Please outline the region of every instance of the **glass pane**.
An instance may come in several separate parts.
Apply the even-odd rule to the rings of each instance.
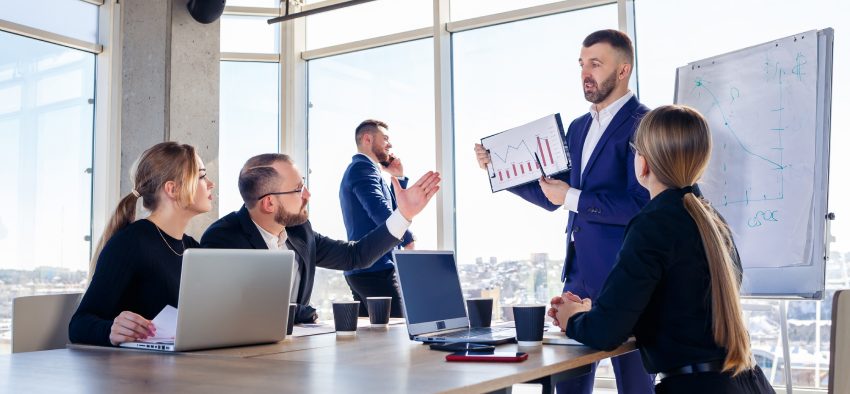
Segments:
[[[219,212],[221,217],[240,208],[243,203],[237,187],[238,174],[247,159],[258,154],[279,151],[279,64],[272,63],[233,62],[226,61],[221,63],[219,162],[220,175],[218,180]]]
[[[88,102],[94,92],[95,55],[11,34],[0,33],[0,95],[0,184],[5,185],[0,190],[0,353],[8,353],[10,344],[11,302],[14,297],[59,292],[80,291],[84,288],[88,265],[90,244],[86,239],[91,233],[91,175],[93,132],[93,105]]]
[[[306,26],[306,45],[308,50],[391,34],[430,26],[432,25],[433,5],[431,0],[379,0],[307,17]]]
[[[99,6],[77,0],[29,0],[25,1],[4,1],[0,11],[0,19],[63,35],[92,43],[97,43],[98,15]]]
[[[221,19],[221,52],[262,53],[279,53],[279,32],[280,24],[269,25],[266,17],[225,15]]]
[[[357,150],[354,141],[354,130],[361,121],[370,118],[382,120],[389,125],[388,133],[393,146],[392,151],[403,161],[405,174],[414,181],[427,171],[435,169],[433,54],[432,40],[426,39],[310,61],[308,74],[309,108],[308,152],[310,171],[308,180],[311,193],[310,214],[314,229],[332,238],[345,240],[347,236],[341,217],[339,194],[340,181],[344,172]],[[330,301],[344,297],[350,299],[351,293],[340,271],[319,270],[312,298],[320,312],[320,318],[330,318]],[[436,249],[436,204],[433,200],[424,211],[417,216],[410,230],[417,238],[416,245],[418,249]]]
[[[676,68],[689,62],[817,28],[833,27],[837,35],[850,30],[850,23],[845,16],[850,14],[850,3],[836,0],[818,0],[810,2],[804,8],[766,7],[764,2],[714,1],[711,7],[700,7],[698,18],[694,18],[694,7],[686,3],[672,0],[636,1],[637,46],[641,100],[651,107],[671,103],[673,99]],[[823,302],[793,301],[789,307],[792,383],[796,386],[826,388],[829,351],[829,307],[834,289],[850,287],[850,221],[836,220],[830,224],[835,241],[830,246],[831,252],[826,275],[827,291]],[[778,338],[779,317],[778,302],[748,301],[745,308],[758,309],[750,312],[749,328],[756,357],[770,380],[775,384],[785,385],[782,349]],[[833,79],[831,152],[841,152],[850,147],[850,137],[845,131],[850,125],[850,114],[840,110],[850,104],[850,80],[846,73],[834,72]],[[844,212],[850,209],[850,186],[835,175],[838,169],[850,168],[850,156],[832,153],[831,161],[832,174],[829,195],[829,211]],[[834,49],[834,70],[841,70],[850,65],[850,47],[838,44],[838,38]],[[735,28],[715,29],[711,21],[722,20],[724,25]],[[688,33],[670,35],[671,30]]]
[[[556,2],[553,0],[525,0],[521,1],[509,0],[450,0],[450,20],[455,21],[519,9],[544,4]]]

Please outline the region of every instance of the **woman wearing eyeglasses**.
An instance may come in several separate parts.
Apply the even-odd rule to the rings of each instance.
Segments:
[[[156,334],[156,329],[151,321],[166,305],[177,306],[183,253],[190,248],[200,247],[198,242],[184,233],[189,220],[196,215],[210,211],[214,183],[206,177],[204,165],[192,146],[173,142],[163,142],[145,151],[138,161],[134,177],[135,188],[121,200],[104,232],[92,259],[90,270],[92,277],[89,286],[69,324],[69,335],[71,342],[108,346],[147,338]],[[145,219],[135,220],[136,203],[140,198],[144,207],[152,213]]]
[[[656,386],[656,393],[774,393],[762,370],[754,362],[739,299],[741,268],[736,248],[726,223],[700,194],[696,184],[707,166],[711,153],[711,135],[705,119],[694,109],[673,105],[656,108],[643,118],[634,136],[635,170],[639,183],[649,191],[651,200],[629,223],[617,261],[596,300],[582,299],[570,293],[554,298],[549,313],[568,336],[595,348],[612,350],[634,334],[646,371],[658,374],[662,381]]]

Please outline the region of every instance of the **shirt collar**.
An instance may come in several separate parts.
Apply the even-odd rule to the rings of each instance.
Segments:
[[[592,104],[590,107],[590,112],[591,116],[595,119],[602,117],[613,117],[625,104],[627,102],[634,96],[633,92],[629,90],[626,94],[603,109],[597,112],[595,108],[597,104]]]
[[[278,247],[275,249],[285,249],[285,243],[288,237],[285,227],[279,235],[275,235],[269,232],[252,220],[255,225],[269,248],[269,249],[273,249],[273,245]]]

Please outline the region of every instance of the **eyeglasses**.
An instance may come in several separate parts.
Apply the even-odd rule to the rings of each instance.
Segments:
[[[256,199],[259,201],[268,196],[273,195],[283,195],[297,193],[301,193],[303,196],[303,191],[307,188],[303,184],[294,190],[282,192],[272,192],[264,194]]]
[[[639,151],[634,143],[635,142],[629,142],[629,145],[632,151],[632,153],[636,154],[640,154],[640,151]]]

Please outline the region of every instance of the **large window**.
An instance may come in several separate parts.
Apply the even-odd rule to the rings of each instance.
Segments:
[[[837,170],[850,167],[850,158],[839,153],[850,145],[850,138],[845,131],[850,125],[850,115],[840,110],[850,104],[850,81],[845,73],[839,72],[849,66],[847,46],[840,43],[850,27],[845,15],[850,15],[850,4],[836,0],[818,0],[807,3],[806,7],[770,6],[765,2],[745,2],[729,0],[713,1],[710,7],[697,7],[693,3],[670,0],[636,1],[637,50],[638,54],[641,100],[651,107],[672,102],[676,68],[693,61],[809,30],[833,27],[836,31],[833,85],[831,160],[832,176],[830,180],[829,210],[838,213],[850,210],[850,188]],[[828,370],[831,299],[835,289],[850,287],[850,220],[837,220],[832,223],[832,234],[835,238],[827,268],[827,290],[824,301],[791,301],[789,311],[792,382],[795,386],[826,387]],[[745,305],[755,354],[769,378],[776,385],[785,385],[784,361],[779,339],[779,310],[777,301],[747,301]],[[687,32],[687,34],[671,34],[671,32]],[[721,20],[724,28],[717,28]]]
[[[0,190],[0,353],[8,352],[10,342],[11,306],[13,297],[45,293],[83,290],[88,268],[91,231],[91,191],[95,58],[92,54],[0,31],[0,108],[0,184],[4,185]]]
[[[233,211],[239,210],[243,202],[238,191],[237,182],[239,171],[247,159],[255,155],[263,153],[278,152],[279,142],[279,124],[278,119],[279,107],[279,63],[240,62],[222,61],[221,66],[220,107],[219,170],[218,188],[219,202],[219,215],[224,216]]]
[[[617,7],[609,5],[458,33],[453,36],[457,248],[464,289],[471,296],[492,296],[503,306],[529,302],[548,302],[552,295],[561,293],[560,277],[565,251],[566,210],[550,212],[533,205],[506,191],[491,193],[486,173],[477,166],[472,146],[484,137],[553,113],[560,113],[565,124],[588,111],[589,106],[582,94],[578,58],[582,40],[588,33],[601,28],[617,28]]]
[[[336,239],[346,239],[346,232],[342,221],[338,195],[342,176],[352,157],[357,152],[354,140],[354,130],[361,121],[370,118],[382,120],[389,124],[388,134],[395,153],[402,161],[406,175],[414,181],[426,171],[435,169],[433,52],[431,39],[410,42],[316,60],[308,62],[309,118],[308,142],[309,186],[311,192],[310,217],[314,227],[318,232]],[[351,298],[351,293],[339,271],[318,270],[312,299],[322,319],[330,317],[330,302],[334,299]],[[433,201],[414,221],[411,230],[417,238],[416,245],[418,249],[436,249],[436,211]]]

